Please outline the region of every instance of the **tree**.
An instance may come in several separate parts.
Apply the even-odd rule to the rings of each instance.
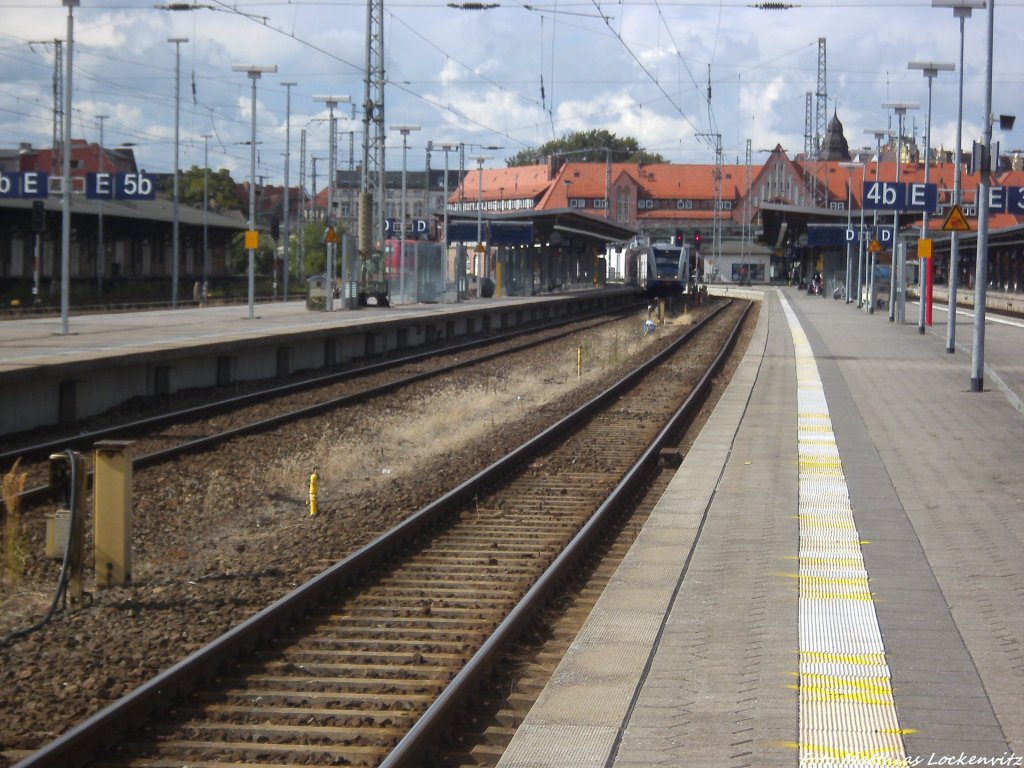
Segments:
[[[208,177],[208,208],[213,211],[247,211],[248,201],[240,198],[238,194],[238,187],[227,169],[221,169],[217,171],[210,171]],[[202,208],[204,196],[204,169],[194,165],[190,169],[182,171],[179,183],[179,200],[181,204]]]
[[[605,162],[610,148],[612,162],[662,163],[666,161],[662,156],[642,149],[636,139],[631,137],[621,138],[603,129],[569,133],[562,138],[545,143],[538,148],[526,148],[507,160],[507,166],[512,167],[537,164],[543,162],[545,157],[552,156],[556,157],[559,163],[571,161],[580,162]]]

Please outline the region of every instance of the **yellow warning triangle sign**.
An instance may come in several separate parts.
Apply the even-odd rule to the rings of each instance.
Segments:
[[[942,231],[959,232],[965,232],[972,230],[962,211],[959,205],[953,205],[942,226]]]
[[[883,249],[881,245],[877,239],[872,239],[869,244],[867,250],[873,253],[879,253],[883,251]]]
[[[324,233],[322,242],[326,243],[337,244],[338,240],[336,231],[333,226],[328,226]]]

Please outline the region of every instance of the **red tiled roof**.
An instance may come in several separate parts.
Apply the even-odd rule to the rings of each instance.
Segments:
[[[562,165],[550,179],[547,164],[497,169],[483,169],[482,200],[537,198],[536,210],[568,209],[570,197],[591,200],[605,198],[608,167],[603,163],[568,162]],[[715,196],[715,166],[709,163],[695,165],[612,163],[611,173],[612,189],[624,184],[635,186],[638,199],[671,200],[712,200]],[[835,160],[813,165],[820,180],[827,185],[829,199],[846,202],[849,182],[855,211],[862,207],[862,181],[895,181],[897,164],[893,161],[883,161],[876,172],[876,163],[867,161],[862,172],[859,168],[849,172]],[[739,204],[746,195],[747,166],[726,164],[722,166],[721,199]],[[685,210],[658,207],[636,211],[639,220],[708,220],[714,213],[705,209]],[[944,162],[929,167],[929,182],[943,191],[954,188],[955,164]],[[902,163],[899,168],[901,184],[924,183],[925,166],[916,163]],[[477,171],[469,171],[464,180],[463,195],[470,200],[478,198],[480,179]],[[965,201],[973,202],[979,177],[961,173],[961,184]],[[1008,186],[1024,186],[1024,171],[1004,173],[997,183]],[[1024,218],[1007,214],[993,214],[992,227],[1016,225]],[[750,175],[755,186],[766,165],[750,167]],[[785,158],[801,176],[806,164]],[[723,219],[736,217],[736,210],[720,212]],[[457,191],[450,199],[457,200],[461,194]]]

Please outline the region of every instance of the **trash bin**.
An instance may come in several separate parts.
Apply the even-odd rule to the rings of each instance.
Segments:
[[[327,299],[328,281],[326,275],[321,274],[310,276],[307,280],[306,305],[308,310],[315,311],[326,311],[327,305]]]

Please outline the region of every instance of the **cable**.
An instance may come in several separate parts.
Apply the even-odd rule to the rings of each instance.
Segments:
[[[78,463],[72,450],[66,448],[65,452],[70,468],[69,521],[67,538],[64,555],[56,589],[49,609],[44,617],[37,623],[25,629],[13,631],[0,639],[0,647],[8,645],[11,641],[25,636],[40,629],[49,623],[55,614],[68,585],[73,548],[73,540],[76,529],[76,518],[79,501],[77,497],[77,477]]]

